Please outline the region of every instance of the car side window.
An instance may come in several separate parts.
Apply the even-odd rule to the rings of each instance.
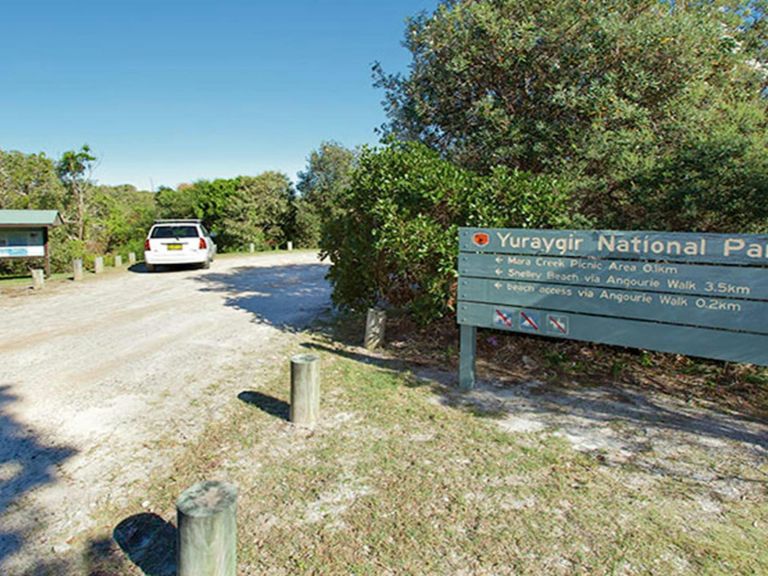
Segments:
[[[203,226],[201,224],[200,229],[203,236],[208,237],[209,235],[207,229]]]
[[[150,234],[150,238],[158,238],[162,239],[173,238],[194,238],[198,237],[198,231],[195,226],[183,225],[174,226],[170,225],[168,226],[159,226],[154,228]]]

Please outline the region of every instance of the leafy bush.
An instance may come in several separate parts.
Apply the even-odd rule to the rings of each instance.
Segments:
[[[52,229],[50,238],[51,254],[51,267],[53,272],[68,272],[72,270],[72,260],[79,258],[87,260],[93,256],[89,255],[84,241],[79,240],[68,237],[65,227],[61,227]]]
[[[486,173],[498,164],[555,177],[568,184],[574,206],[596,227],[746,232],[768,228],[768,183],[766,179],[766,62],[768,14],[765,2],[749,0],[693,2],[584,0],[443,0],[432,14],[423,13],[410,20],[403,44],[413,53],[408,75],[387,75],[377,66],[377,85],[385,89],[385,106],[390,119],[388,131],[400,138],[423,141],[463,167]]]
[[[510,227],[549,227],[567,224],[565,195],[556,182],[551,179],[501,167],[493,169],[488,175],[480,175],[455,166],[421,143],[394,143],[380,149],[363,148],[348,188],[338,196],[338,211],[324,224],[320,250],[333,262],[328,276],[333,284],[335,303],[343,307],[359,308],[376,304],[384,304],[407,308],[421,321],[426,322],[439,317],[453,308],[457,260],[458,227],[464,225]]]
[[[223,214],[221,225],[224,239],[230,238],[233,245],[244,248],[252,242],[261,250],[277,248],[287,240],[285,231],[290,223],[290,207],[293,194],[292,184],[286,175],[273,171],[268,171],[256,176],[241,176],[235,179],[235,193],[230,197]]]
[[[318,246],[321,235],[322,225],[322,213],[318,206],[304,198],[299,198],[294,201],[293,207],[292,230],[290,236],[297,248],[314,248]]]

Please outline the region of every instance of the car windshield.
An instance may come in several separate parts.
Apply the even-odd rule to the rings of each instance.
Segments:
[[[153,229],[151,234],[151,238],[196,238],[199,236],[197,227],[193,225],[179,225],[177,226],[158,226]]]

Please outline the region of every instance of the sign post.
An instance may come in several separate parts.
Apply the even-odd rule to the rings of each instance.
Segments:
[[[476,326],[464,324],[460,324],[460,359],[459,382],[460,388],[466,390],[474,388],[475,383],[476,345]]]
[[[483,327],[549,337],[564,338],[691,355],[724,360],[768,365],[768,235],[743,235],[609,231],[574,231],[460,228],[458,321],[461,327],[460,385],[470,388],[474,380],[475,337],[465,327]]]

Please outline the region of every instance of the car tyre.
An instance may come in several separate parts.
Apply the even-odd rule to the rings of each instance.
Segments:
[[[206,259],[206,260],[201,266],[202,269],[210,269],[211,264],[211,260],[210,259]]]
[[[152,264],[146,263],[145,262],[145,267],[147,272],[151,273],[156,271],[156,266]]]

